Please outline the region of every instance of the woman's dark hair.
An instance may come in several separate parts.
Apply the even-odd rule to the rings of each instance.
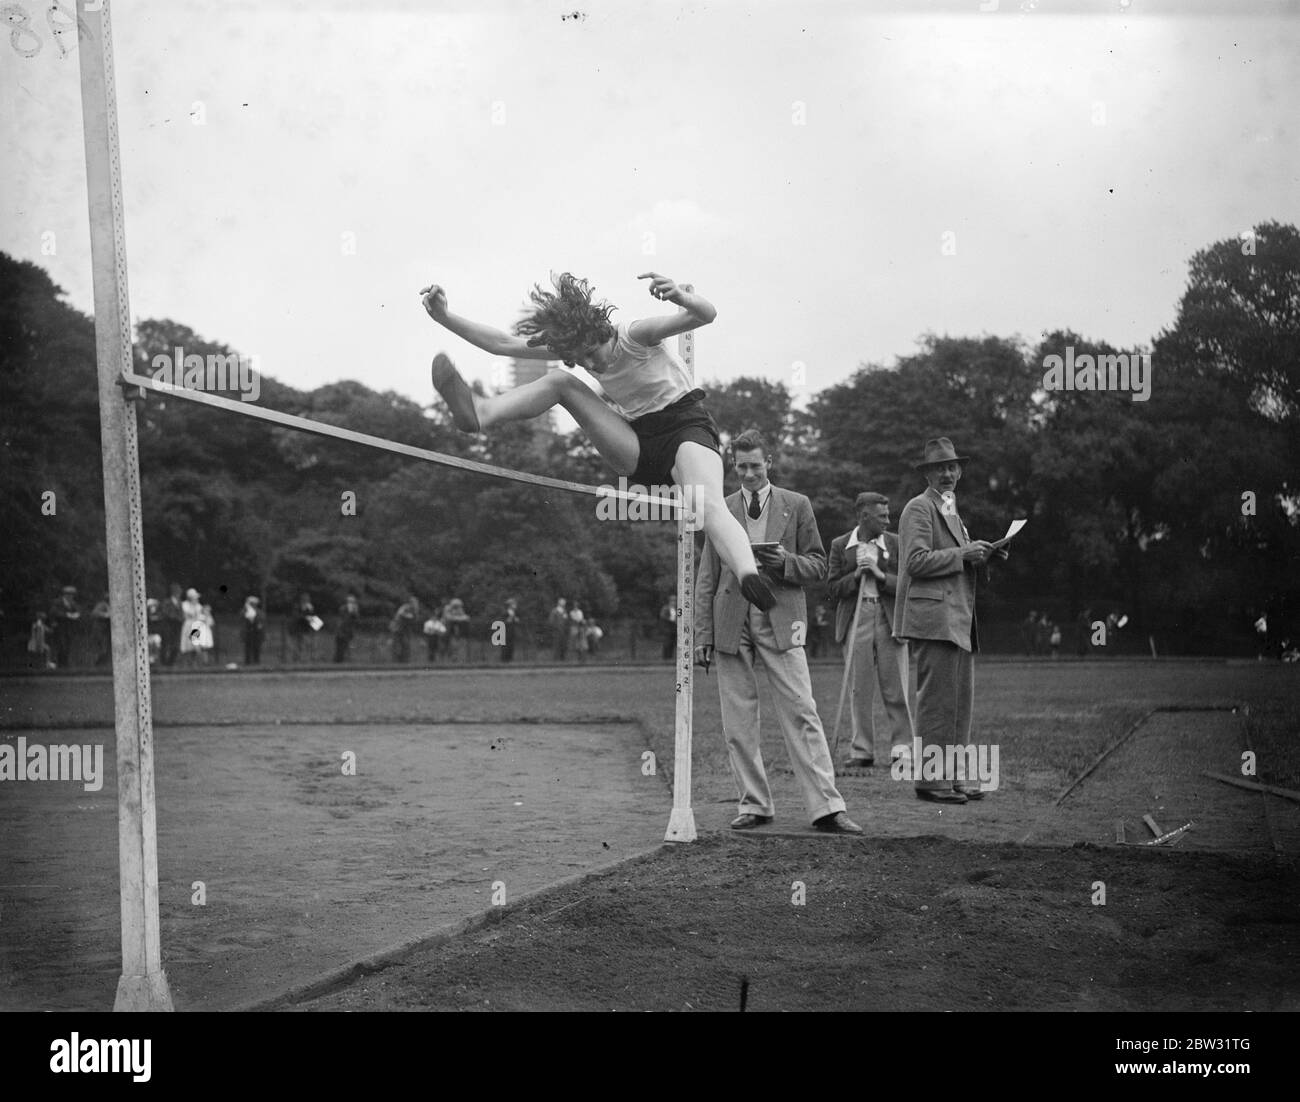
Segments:
[[[515,334],[528,338],[529,347],[545,346],[568,367],[587,348],[605,343],[616,333],[608,315],[616,308],[604,301],[592,302],[594,287],[566,272],[550,278],[555,292],[544,290],[535,283],[529,297],[535,309],[515,324]]]

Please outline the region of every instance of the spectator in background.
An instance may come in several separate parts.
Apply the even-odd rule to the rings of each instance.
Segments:
[[[1092,626],[1092,613],[1091,608],[1084,608],[1076,619],[1077,632],[1076,647],[1076,654],[1080,657],[1085,657],[1089,654]]]
[[[409,594],[406,600],[397,610],[389,626],[393,641],[394,662],[407,663],[410,659],[410,639],[420,621],[420,602],[414,594]]]
[[[335,638],[334,663],[341,663],[347,660],[349,650],[355,635],[360,618],[360,612],[358,600],[354,594],[349,594],[339,609]]]
[[[588,619],[585,624],[584,640],[589,655],[594,656],[598,654],[600,642],[604,634],[603,630],[594,619]]]
[[[469,624],[470,618],[464,607],[462,599],[453,597],[447,604],[443,616],[446,623],[452,660],[468,662],[469,656]]]
[[[437,663],[444,650],[448,629],[440,611],[435,609],[423,625],[423,631],[426,641],[428,663]]]
[[[1041,656],[1049,653],[1051,630],[1050,618],[1045,610],[1041,614],[1035,629],[1035,653]]]
[[[661,606],[658,619],[661,632],[662,649],[660,654],[663,659],[671,660],[675,658],[677,641],[677,614],[675,597],[670,595]]]
[[[1027,617],[1020,625],[1020,635],[1025,654],[1032,657],[1038,655],[1037,644],[1037,610],[1030,610]]]
[[[1263,661],[1268,654],[1268,632],[1269,628],[1266,610],[1255,620],[1253,625],[1258,643],[1257,661]]]
[[[147,641],[150,669],[157,666],[160,661],[162,645],[162,631],[164,623],[161,617],[161,602],[155,598],[147,598],[146,602],[147,624]]]
[[[242,608],[240,629],[244,653],[244,662],[246,666],[260,665],[261,650],[265,636],[266,620],[259,597],[250,595],[246,599]]]
[[[579,663],[585,663],[587,659],[587,643],[585,627],[585,615],[579,603],[575,600],[569,612],[569,649],[576,653]]]
[[[183,608],[182,587],[177,583],[171,583],[169,591],[169,596],[162,604],[160,611],[161,661],[164,666],[171,667],[176,663],[180,648],[185,617]]]
[[[203,612],[199,591],[193,588],[186,590],[185,599],[182,603],[183,618],[180,645],[180,658],[182,665],[192,666],[197,664],[198,657],[195,645]]]
[[[827,638],[831,629],[830,614],[827,599],[821,599],[816,602],[809,631],[808,652],[810,658],[815,659],[820,658],[824,652]]]
[[[44,611],[38,611],[32,624],[26,651],[32,656],[28,666],[35,665],[41,669],[52,669],[57,667],[52,659],[49,641],[50,634],[47,615]]]
[[[555,606],[548,615],[548,625],[551,632],[553,644],[553,654],[556,661],[563,662],[566,658],[567,654],[570,625],[566,599],[560,596]]]
[[[293,644],[293,660],[297,662],[302,660],[305,654],[308,659],[314,660],[314,637],[321,624],[315,614],[314,605],[309,593],[302,593],[298,599],[293,616],[290,620],[288,628]]]
[[[1058,659],[1062,642],[1062,633],[1059,625],[1054,622],[1049,622],[1050,633],[1049,638],[1049,644],[1051,652],[1051,656],[1053,660]]]
[[[503,631],[503,637],[501,649],[501,661],[505,663],[512,662],[520,629],[521,622],[517,614],[517,599],[510,597],[505,603],[505,613],[502,621]]]
[[[195,655],[197,664],[205,666],[211,662],[215,644],[215,621],[210,604],[203,604],[196,627],[196,637],[194,643]]]
[[[104,593],[100,601],[96,603],[91,613],[91,624],[96,653],[94,663],[96,667],[111,663],[111,613],[108,593]]]
[[[48,617],[49,628],[52,633],[54,661],[57,668],[65,669],[70,666],[73,641],[80,629],[81,610],[77,600],[77,590],[75,586],[67,585],[62,588],[60,598],[51,607]]]

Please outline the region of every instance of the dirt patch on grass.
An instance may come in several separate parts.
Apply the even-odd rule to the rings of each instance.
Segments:
[[[1295,872],[1266,859],[1231,859],[1212,854],[971,844],[931,838],[872,840],[716,836],[541,897],[523,907],[502,909],[480,930],[418,951],[405,960],[298,1010],[736,1010],[744,980],[750,1010],[1300,1010],[1300,885]],[[1106,903],[1095,903],[1098,880],[1105,883]]]

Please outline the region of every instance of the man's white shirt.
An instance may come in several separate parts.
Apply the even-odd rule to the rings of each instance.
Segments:
[[[881,555],[885,550],[885,542],[883,534],[870,541],[862,541],[859,537],[859,529],[855,527],[846,546],[846,554],[850,549],[863,548],[862,552],[855,551],[858,565],[878,564]],[[862,576],[862,590],[866,597],[879,598],[878,582],[874,574],[868,572]]]

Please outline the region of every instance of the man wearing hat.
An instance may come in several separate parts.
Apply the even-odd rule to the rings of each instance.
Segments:
[[[937,437],[925,442],[922,460],[914,466],[927,479],[927,489],[907,503],[899,520],[900,562],[893,623],[895,635],[909,643],[911,659],[917,668],[918,693],[915,732],[923,747],[923,758],[912,762],[916,797],[940,803],[962,804],[983,797],[978,778],[959,779],[949,775],[950,754],[945,753],[942,777],[923,778],[921,768],[927,747],[969,746],[972,728],[973,686],[973,654],[979,650],[975,616],[976,572],[996,551],[988,541],[972,540],[959,514],[955,491],[968,457],[958,455],[949,437]]]

